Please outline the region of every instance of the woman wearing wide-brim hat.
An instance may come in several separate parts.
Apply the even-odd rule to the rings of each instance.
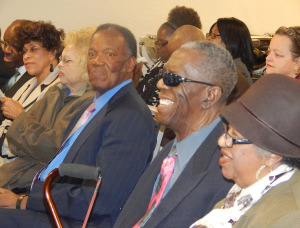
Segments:
[[[218,140],[222,155],[219,161],[224,177],[232,179],[235,183],[225,199],[218,203],[210,213],[195,223],[190,227],[261,227],[299,227],[300,221],[300,135],[300,100],[296,98],[300,97],[300,81],[281,75],[270,75],[259,80],[237,101],[226,107],[222,114],[227,123],[223,134]]]

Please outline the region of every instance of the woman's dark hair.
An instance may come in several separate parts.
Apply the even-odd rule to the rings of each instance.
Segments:
[[[253,47],[250,33],[248,28],[245,23],[238,19],[233,17],[229,18],[219,18],[215,24],[211,28],[216,24],[217,24],[220,35],[222,40],[226,46],[227,50],[232,54],[233,59],[240,58],[242,62],[246,65],[248,70],[251,74],[253,68],[254,60],[253,51]]]
[[[295,58],[296,58],[300,57],[300,28],[299,26],[291,27],[286,27],[282,26],[277,30],[275,34],[282,35],[286,35],[291,40],[292,44],[291,51],[294,57]]]
[[[300,158],[296,158],[286,157],[282,156],[282,160],[281,160],[283,164],[285,164],[295,168],[300,169]]]
[[[168,25],[175,30],[181,26],[184,25],[192,25],[200,29],[202,29],[202,26],[199,15],[198,14],[193,8],[188,8],[184,6],[177,6],[171,10],[168,15],[167,22],[168,23],[169,23],[174,26],[172,26]]]
[[[62,41],[65,35],[64,30],[62,29],[56,29],[56,28],[51,22],[37,21],[32,21],[34,22],[27,23],[23,26],[16,28],[17,39],[19,40],[19,46],[17,47],[18,51],[22,52],[24,45],[32,41],[39,42],[40,42],[45,49],[49,51],[56,51],[56,58],[58,59],[62,52],[63,48],[63,46]]]

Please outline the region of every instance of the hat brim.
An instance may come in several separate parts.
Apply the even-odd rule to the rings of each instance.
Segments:
[[[300,158],[300,149],[296,146],[287,141],[277,134],[263,125],[260,121],[249,112],[240,102],[241,101],[237,101],[227,106],[221,114],[236,130],[246,138],[252,141],[256,145],[268,151],[282,156]]]

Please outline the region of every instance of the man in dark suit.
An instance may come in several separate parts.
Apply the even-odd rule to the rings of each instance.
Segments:
[[[222,123],[219,117],[220,110],[224,105],[237,80],[233,59],[225,49],[207,41],[196,41],[184,45],[173,53],[163,69],[162,78],[158,83],[160,102],[157,115],[158,120],[175,132],[176,138],[164,147],[143,174],[126,203],[114,227],[118,228],[129,227],[170,227],[174,228],[189,227],[197,217],[201,217],[210,211],[215,204],[226,195],[232,184],[223,178],[218,162],[221,155],[219,149],[217,141],[222,132]],[[160,173],[161,166],[165,166],[170,157],[175,157],[174,169],[163,193],[159,192],[165,181],[160,177],[165,175]],[[149,205],[150,200],[156,203]],[[156,196],[162,195],[161,200]]]
[[[4,53],[2,47],[4,46],[4,42],[1,40],[0,57],[0,89],[3,88],[4,84],[5,86],[7,82],[10,78],[13,73],[13,72],[9,71],[11,70],[7,68],[4,61]],[[0,39],[1,37],[1,28],[0,30]]]
[[[136,42],[133,34],[126,28],[111,24],[106,24],[98,27],[91,40],[89,51],[88,68],[90,81],[96,92],[94,102],[94,110],[88,120],[71,135],[59,154],[45,168],[40,174],[40,180],[35,183],[28,197],[19,197],[7,190],[0,188],[0,206],[14,208],[19,207],[27,210],[14,210],[0,209],[0,218],[6,221],[1,222],[1,227],[53,227],[44,203],[42,194],[43,180],[50,171],[49,167],[57,167],[61,162],[68,163],[77,163],[101,167],[102,175],[102,183],[89,222],[89,227],[112,227],[124,204],[141,175],[151,160],[156,140],[156,135],[151,112],[137,93],[131,79],[136,62]],[[51,191],[59,214],[63,219],[63,227],[81,227],[91,199],[93,194],[94,188],[90,181],[80,181],[74,178],[64,178],[55,182]],[[75,122],[69,125],[74,126]]]
[[[27,72],[23,63],[23,58],[22,54],[18,52],[17,47],[18,42],[16,38],[16,28],[17,28],[29,22],[28,20],[16,20],[9,25],[5,31],[1,45],[3,49],[4,55],[3,59],[5,64],[6,68],[11,70],[12,74],[2,82],[2,86],[0,88],[5,94],[6,97],[13,97],[16,92],[30,79],[33,78]],[[0,124],[5,118],[1,111],[0,116]],[[2,105],[0,101],[0,109]]]
[[[25,67],[23,63],[23,57],[21,53],[17,50],[18,41],[16,38],[16,29],[21,26],[22,26],[30,21],[27,20],[16,20],[9,25],[5,31],[3,39],[2,46],[4,54],[4,61],[7,68],[13,70],[15,74],[16,73],[20,73],[19,74],[16,78],[16,80],[12,80],[5,84],[5,86],[1,88],[5,93],[6,91],[6,96],[11,97],[12,97],[17,90],[28,80],[32,77],[26,72],[26,71]],[[8,92],[11,87],[18,81],[19,81],[18,86],[19,87],[15,88],[9,92]],[[11,75],[10,79],[12,79],[14,75]]]

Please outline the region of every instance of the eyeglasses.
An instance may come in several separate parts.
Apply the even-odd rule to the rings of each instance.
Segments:
[[[300,47],[300,43],[297,37],[297,35],[294,29],[290,28],[285,28],[287,27],[283,26],[278,29],[280,29],[284,30],[289,36],[294,38],[296,41],[299,47]]]
[[[66,65],[72,62],[73,60],[65,58],[67,57],[60,56],[59,58],[59,62],[61,62],[62,61],[64,65]]]
[[[37,52],[43,48],[44,47],[36,46],[32,46],[28,49],[25,49],[25,47],[21,53],[23,55],[25,55],[27,53],[32,53],[33,54]]]
[[[227,128],[228,130],[228,128],[227,124],[224,124],[224,132],[223,136],[224,144],[226,147],[230,148],[235,144],[252,144],[252,142],[248,139],[238,139],[234,138],[229,134]]]
[[[16,48],[17,46],[17,44],[4,41],[5,40],[1,40],[1,45],[2,49],[4,49],[8,47],[9,46],[13,48]]]
[[[222,36],[220,34],[216,34],[212,32],[210,33],[206,33],[206,38],[207,38],[211,37],[209,38],[214,39],[218,36]]]
[[[199,81],[197,81],[185,78],[176,74],[170,73],[172,72],[167,72],[163,69],[160,69],[158,76],[160,80],[162,78],[165,85],[173,87],[178,86],[180,83],[185,82],[191,82],[198,83],[210,86],[217,86],[215,85],[210,83]]]
[[[161,48],[167,45],[168,43],[168,41],[160,41],[156,40],[154,43],[157,47]]]

